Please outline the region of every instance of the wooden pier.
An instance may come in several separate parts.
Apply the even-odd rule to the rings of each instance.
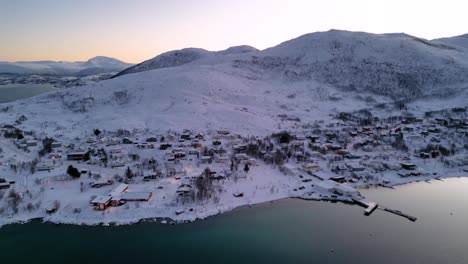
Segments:
[[[368,216],[378,207],[378,204],[374,202],[370,201],[363,197],[359,197],[361,198],[353,198],[353,201],[362,206],[366,208],[364,211],[364,214]]]
[[[401,216],[406,218],[413,222],[414,222],[418,219],[417,218],[410,215],[404,213],[398,210],[388,209],[390,208],[384,208],[385,211]]]

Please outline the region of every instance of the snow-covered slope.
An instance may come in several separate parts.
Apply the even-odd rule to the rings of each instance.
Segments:
[[[312,79],[349,90],[368,91],[395,98],[412,99],[430,95],[441,95],[454,94],[461,90],[466,88],[468,79],[468,53],[454,49],[446,45],[432,42],[404,34],[385,34],[379,35],[360,32],[352,32],[333,30],[332,31],[308,34],[263,51],[259,55],[243,65],[280,72],[291,80],[307,80]]]
[[[229,55],[242,54],[259,51],[251,46],[244,45],[242,46],[231,47],[223,51],[213,52],[202,49],[194,48],[188,48],[180,50],[170,51],[157,56],[151,59],[131,67],[120,72],[113,77],[116,77],[128,74],[146,71],[163,68],[175,67],[183,65],[204,59],[208,59],[225,55]]]
[[[436,39],[430,42],[439,43],[445,44],[451,46],[455,48],[468,50],[468,34],[466,34],[462,35],[453,37]]]
[[[0,73],[23,74],[44,74],[67,75],[85,75],[119,71],[131,66],[133,64],[126,63],[113,58],[98,56],[84,62],[74,62],[52,61],[43,61],[21,62],[0,62]]]
[[[468,77],[468,60],[465,52],[403,34],[389,34],[379,35],[355,32],[331,31],[320,33],[308,34],[263,51],[245,48],[228,49],[224,54],[198,49],[188,49],[165,53],[134,68],[137,73],[128,74],[87,86],[51,93],[1,106],[0,121],[12,124],[21,114],[29,118],[21,125],[24,129],[41,128],[51,133],[59,133],[71,136],[79,136],[93,128],[108,129],[150,129],[166,131],[170,129],[181,130],[185,128],[204,130],[226,128],[239,133],[256,135],[331,118],[339,112],[371,108],[377,104],[393,102],[394,98],[425,99],[417,105],[427,110],[427,105],[442,107],[466,105]]]

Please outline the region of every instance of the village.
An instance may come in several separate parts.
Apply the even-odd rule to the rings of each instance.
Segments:
[[[231,210],[237,207],[292,197],[312,200],[343,201],[360,204],[366,208],[365,214],[370,214],[379,205],[361,196],[358,188],[377,185],[387,187],[410,182],[466,176],[468,171],[468,121],[465,108],[454,108],[436,112],[427,112],[423,117],[405,116],[375,117],[367,111],[340,113],[330,123],[298,124],[293,120],[287,120],[294,129],[282,131],[263,137],[241,135],[229,130],[201,131],[190,130],[158,132],[120,129],[112,132],[98,127],[81,138],[68,139],[64,136],[52,136],[19,128],[26,116],[20,116],[15,124],[3,124],[0,128],[0,206],[1,224],[38,218],[54,222],[84,224],[131,223],[144,219],[161,218],[177,221],[192,221]]]

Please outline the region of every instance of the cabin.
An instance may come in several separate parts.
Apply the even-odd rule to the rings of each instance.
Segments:
[[[101,181],[95,182],[91,182],[90,185],[92,188],[100,188],[106,186],[112,185],[113,182],[109,180],[103,180]]]
[[[340,183],[344,183],[346,182],[346,178],[343,176],[332,176],[334,177],[330,177],[330,180]]]
[[[52,153],[48,155],[48,158],[51,159],[60,159],[62,158],[62,154],[60,153]]]
[[[189,131],[185,131],[181,134],[180,138],[184,140],[191,140],[191,132]]]
[[[229,162],[229,157],[225,156],[219,156],[215,158],[215,162],[218,163],[225,163]]]
[[[111,168],[121,167],[125,166],[125,163],[121,161],[112,161],[110,164]]]
[[[320,170],[320,166],[312,163],[306,163],[308,164],[303,164],[302,166],[302,170],[307,171],[305,172],[309,171],[313,171]]]
[[[176,192],[178,195],[182,196],[190,194],[192,191],[192,186],[188,184],[183,184],[179,186]]]
[[[147,175],[143,177],[144,181],[149,181],[159,179],[157,178],[161,175],[155,174],[151,174],[153,175]]]
[[[122,139],[122,143],[125,144],[133,144],[133,141],[131,140],[127,137],[126,137]]]
[[[10,188],[10,183],[8,182],[0,182],[0,190],[6,189]]]
[[[249,159],[248,155],[247,155],[243,153],[237,153],[239,154],[235,154],[234,156],[236,160],[240,161],[244,160],[248,160]]]
[[[121,200],[126,202],[131,201],[148,201],[150,200],[152,196],[152,192],[125,192],[127,193],[123,193],[121,197]]]
[[[142,149],[154,149],[154,144],[149,144],[145,142],[143,143],[141,143],[137,144],[137,148]]]
[[[428,159],[432,157],[431,156],[429,153],[425,152],[420,152],[420,158],[424,159]]]
[[[352,163],[350,164],[346,164],[348,168],[352,171],[364,171],[365,169],[364,167],[358,164],[354,164]]]
[[[405,169],[406,170],[414,170],[416,169],[416,165],[412,163],[401,163],[401,168]]]
[[[69,152],[67,154],[67,160],[83,160],[88,152],[89,151],[81,150],[83,151],[79,151]]]
[[[243,152],[247,150],[247,145],[237,145],[233,147],[233,149],[234,151],[240,153],[238,152]]]
[[[200,159],[202,163],[210,163],[212,161],[212,157],[210,156],[201,156]]]
[[[146,139],[146,142],[157,142],[157,138],[155,137],[150,137]]]
[[[160,144],[159,149],[161,150],[165,150],[171,147],[172,147],[172,145],[167,143],[162,143],[164,144]]]
[[[110,203],[112,198],[111,196],[97,196],[96,198],[91,201],[91,205],[97,210],[106,210]]]
[[[200,133],[199,133],[195,135],[195,138],[201,140],[205,139],[204,138],[204,134]]]
[[[37,164],[36,165],[36,170],[39,171],[49,171],[49,172],[54,169],[54,165],[49,163],[42,162]]]
[[[29,147],[33,146],[37,146],[37,141],[35,140],[28,140],[27,142],[26,140],[26,145]]]
[[[228,135],[231,133],[227,130],[218,130],[218,134],[221,135]]]
[[[172,155],[174,155],[174,158],[178,159],[182,159],[186,158],[186,153],[182,151],[178,151],[180,152],[176,152]]]
[[[53,143],[52,141],[51,147],[54,148],[61,148],[62,146],[62,142],[60,142],[54,141]]]

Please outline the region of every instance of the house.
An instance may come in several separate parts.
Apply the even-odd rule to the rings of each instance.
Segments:
[[[243,160],[247,160],[249,159],[248,155],[247,155],[243,153],[239,153],[234,155],[235,159],[239,161]]]
[[[137,148],[142,149],[154,149],[154,144],[149,144],[145,142],[143,143],[141,143],[137,144]]]
[[[219,156],[215,158],[215,162],[218,163],[227,163],[229,161],[229,157],[225,156]]]
[[[176,152],[172,155],[174,155],[174,158],[179,159],[184,159],[186,157],[186,153],[182,151],[178,151],[180,152]]]
[[[172,147],[172,145],[167,143],[164,143],[160,145],[159,149],[162,150],[166,150],[168,148]]]
[[[221,135],[228,135],[231,133],[227,130],[218,130],[218,134]]]
[[[146,142],[157,142],[157,138],[155,137],[150,137],[146,139]]]
[[[110,201],[110,204],[115,207],[116,207],[124,203],[124,200],[123,202],[120,196],[115,196],[115,197],[113,196]]]
[[[67,155],[67,160],[83,160],[88,152],[89,151],[83,150],[77,150],[79,151],[68,152]]]
[[[412,163],[401,163],[401,167],[406,170],[414,170],[416,169],[416,165]]]
[[[324,192],[329,192],[341,195],[354,196],[359,195],[359,192],[355,189],[349,186],[330,180],[325,180],[317,183],[314,187],[318,190]]]
[[[346,182],[346,178],[343,176],[332,176],[334,177],[330,177],[330,180],[340,183],[344,183]]]
[[[110,164],[111,167],[113,168],[117,167],[121,167],[125,166],[125,163],[121,161],[112,161]]]
[[[148,181],[158,179],[158,178],[160,175],[160,173],[158,174],[147,175],[143,177],[144,181]]]
[[[54,170],[54,165],[49,163],[42,162],[37,164],[36,165],[36,170],[39,171],[48,171],[50,172],[53,168]]]
[[[358,164],[351,163],[351,164],[346,163],[346,166],[352,171],[364,171],[365,169],[364,167]]]
[[[120,184],[115,188],[109,192],[109,195],[112,196],[120,196],[120,195],[128,190],[128,185],[123,183]]]
[[[201,156],[200,159],[202,163],[208,163],[212,161],[212,157],[210,156]]]
[[[425,152],[420,152],[420,158],[424,159],[428,159],[432,157],[431,156],[429,153]]]
[[[93,188],[100,188],[105,186],[112,185],[112,181],[108,180],[100,180],[102,181],[92,182],[91,181],[90,186]]]
[[[302,170],[307,171],[313,171],[320,170],[320,166],[312,163],[306,163],[308,164],[303,164],[302,166]]]
[[[106,210],[109,205],[111,201],[112,197],[110,196],[97,196],[96,198],[91,201],[91,205],[97,210]]]
[[[11,188],[10,187],[10,183],[8,182],[0,182],[0,190],[5,189]]]
[[[191,140],[191,132],[189,131],[185,131],[181,134],[180,138],[184,140]]]
[[[242,144],[240,144],[233,147],[233,149],[234,151],[239,152],[243,152],[243,151],[247,150],[247,146]]]
[[[199,133],[195,135],[195,138],[201,140],[205,139],[204,138],[204,134],[200,133]]]
[[[52,153],[48,155],[48,158],[51,159],[60,159],[62,158],[62,154],[60,153]]]
[[[176,192],[177,194],[182,196],[185,195],[186,195],[192,192],[192,186],[188,184],[183,184],[179,186]]]
[[[175,155],[171,153],[166,153],[167,162],[168,161],[175,161]]]
[[[110,149],[109,153],[110,152],[112,154],[117,154],[122,153],[122,149],[120,148],[113,148],[115,149]]]
[[[121,200],[126,202],[129,201],[148,201],[150,200],[152,196],[152,192],[126,192],[121,195]]]
[[[27,146],[37,146],[37,141],[35,140],[27,140],[26,143]]]
[[[131,140],[127,137],[126,137],[122,139],[122,143],[125,144],[133,144],[133,141]]]
[[[256,159],[252,158],[251,157],[248,161],[248,164],[253,166],[257,166],[258,164]]]

